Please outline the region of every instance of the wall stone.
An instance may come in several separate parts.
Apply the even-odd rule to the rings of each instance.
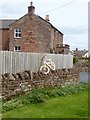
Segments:
[[[25,72],[15,74],[7,73],[3,75],[2,76],[2,98],[6,99],[10,99],[10,98],[15,96],[16,95],[21,94],[25,94],[32,90],[33,89],[48,87],[60,87],[60,86],[62,87],[69,84],[78,84],[79,82],[79,75],[77,70],[71,69],[61,69],[63,70],[58,70],[52,71],[47,75],[45,75],[39,72],[35,73],[33,73],[30,71],[23,71]]]
[[[80,62],[76,63],[73,67],[73,69],[75,69],[79,72],[90,72],[90,62]]]

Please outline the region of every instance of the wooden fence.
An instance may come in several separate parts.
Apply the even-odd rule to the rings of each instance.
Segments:
[[[17,52],[7,51],[0,51],[0,74],[11,73],[13,73],[22,72],[26,70],[30,70],[34,72],[37,72],[39,69],[41,65],[42,59],[43,58],[45,59],[43,60],[50,59],[55,63],[56,69],[68,68],[72,68],[73,66],[73,56],[71,55],[55,54],[39,53],[22,52]]]

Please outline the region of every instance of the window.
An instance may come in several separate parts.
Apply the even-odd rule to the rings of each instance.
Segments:
[[[18,52],[22,51],[21,50],[20,46],[15,46],[14,49],[14,51]]]
[[[15,29],[14,32],[14,38],[21,38],[21,29]]]

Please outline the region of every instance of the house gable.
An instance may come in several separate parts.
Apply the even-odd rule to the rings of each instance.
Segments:
[[[33,6],[33,2],[31,2],[31,6],[28,7],[28,13],[20,18],[21,19],[10,21],[9,19],[6,23],[6,25],[4,22],[3,29],[8,30],[7,32],[8,36],[7,39],[8,37],[9,50],[12,51],[16,50],[16,49],[20,51],[27,52],[51,52],[51,49],[55,54],[55,51],[59,53],[60,49],[63,45],[63,33],[61,32],[55,27],[50,23],[49,19],[49,15],[46,15],[46,19],[44,19],[41,17],[35,14],[35,7]],[[58,51],[57,48],[57,46],[58,47]],[[59,45],[59,48],[58,46]]]
[[[11,25],[10,26],[10,45],[9,43],[10,50],[14,50],[13,49],[15,45],[21,46],[22,51],[31,51],[31,52],[35,51],[40,52],[40,51],[45,52],[46,46],[47,46],[46,43],[49,42],[48,40],[49,39],[50,40],[50,35],[48,27],[44,25],[45,23],[40,22],[40,21],[36,15],[35,14],[31,15],[31,16],[27,14],[28,15],[23,16],[23,17],[16,21]],[[14,30],[17,29],[21,29],[21,37],[20,39],[16,38],[14,38]],[[48,39],[46,38],[48,37]]]
[[[9,50],[12,50],[13,51],[15,46],[19,46],[21,47],[21,51],[39,52],[50,52],[51,47],[52,49],[56,49],[56,47],[58,42],[62,42],[60,43],[63,44],[63,33],[62,33],[57,29],[49,22],[48,22],[39,16],[34,14],[34,10],[31,10],[35,8],[32,5],[30,9],[30,7],[28,7],[28,14],[25,15],[10,25],[10,35]],[[14,30],[16,29],[20,29],[21,31],[21,38],[15,38],[14,34]]]

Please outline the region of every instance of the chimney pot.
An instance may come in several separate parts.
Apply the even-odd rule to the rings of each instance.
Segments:
[[[30,6],[28,8],[28,13],[32,13],[31,14],[35,12],[35,7],[33,6],[33,2],[31,2]]]
[[[50,20],[49,19],[49,15],[46,15],[45,18],[45,20],[49,22]]]
[[[31,2],[31,6],[33,6],[33,2]]]

